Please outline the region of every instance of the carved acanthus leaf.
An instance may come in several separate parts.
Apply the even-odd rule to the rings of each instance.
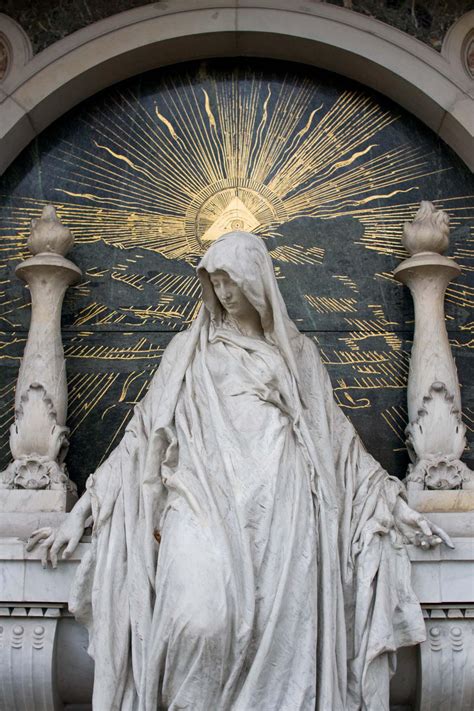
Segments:
[[[405,431],[407,448],[413,463],[409,467],[406,483],[409,489],[433,489],[437,490],[470,489],[474,488],[474,475],[460,459],[466,443],[465,436],[466,429],[459,412],[453,404],[454,398],[449,392],[445,384],[441,382],[434,382],[424,398],[416,420],[408,425]]]
[[[424,397],[416,420],[408,425],[405,431],[407,438],[406,444],[413,463],[418,460],[429,459],[446,456],[457,459],[461,456],[466,444],[465,435],[466,429],[459,412],[453,404],[454,396],[450,394],[445,384],[441,382],[434,382],[430,387],[428,394]]]
[[[10,446],[12,454],[15,460],[34,452],[36,456],[45,457],[50,460],[56,460],[61,464],[64,460],[68,447],[69,428],[57,424],[57,415],[54,405],[45,388],[41,383],[33,382],[21,396],[20,404],[15,413],[15,420],[10,429]]]
[[[65,471],[64,460],[68,447],[69,428],[57,424],[57,417],[54,405],[42,384],[33,382],[21,396],[15,420],[10,429],[10,447],[14,460],[0,476],[0,488],[49,489],[60,489],[72,492],[76,490],[74,483],[70,481]]]

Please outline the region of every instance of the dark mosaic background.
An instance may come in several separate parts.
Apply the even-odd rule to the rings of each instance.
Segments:
[[[56,0],[0,0],[0,11],[15,19],[24,29],[30,38],[35,54],[65,36],[92,23],[123,11],[150,4],[159,6],[167,3],[161,1],[150,3],[138,0]],[[347,8],[384,22],[417,38],[438,50],[449,27],[464,14],[474,8],[473,0],[320,0],[329,4]]]
[[[282,294],[298,327],[317,341],[330,373],[337,399],[371,451],[389,471],[403,477],[407,463],[403,433],[406,422],[406,380],[413,328],[413,309],[409,292],[390,277],[395,267],[406,256],[400,242],[403,221],[414,217],[420,199],[431,199],[451,215],[451,253],[463,267],[463,276],[449,287],[446,302],[447,325],[461,380],[466,423],[472,428],[473,394],[469,377],[472,366],[472,233],[473,177],[453,153],[414,118],[381,97],[333,75],[295,65],[259,62],[218,61],[174,67],[140,76],[93,97],[52,125],[19,157],[0,181],[0,395],[3,399],[0,426],[0,467],[8,463],[8,427],[12,420],[14,384],[29,322],[28,292],[14,274],[14,268],[25,256],[29,222],[49,202],[55,204],[63,222],[71,228],[78,242],[69,256],[83,270],[84,282],[68,290],[63,309],[63,338],[68,366],[71,442],[68,464],[72,478],[80,484],[117,442],[134,403],[141,397],[172,333],[187,327],[200,302],[193,270],[206,245],[202,233],[231,209],[229,187],[237,174],[235,193],[260,222],[256,229],[271,250]],[[261,196],[268,188],[273,219],[265,222]],[[214,186],[193,212],[190,207],[194,196]]]

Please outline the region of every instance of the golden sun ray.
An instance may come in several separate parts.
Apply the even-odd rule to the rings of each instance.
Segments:
[[[399,116],[359,89],[328,93],[320,90],[313,77],[303,78],[292,73],[274,79],[240,68],[222,74],[204,71],[200,76],[164,74],[152,96],[139,95],[121,87],[83,113],[81,141],[72,134],[60,139],[44,164],[55,190],[40,199],[16,196],[8,201],[0,231],[0,323],[11,330],[28,305],[26,299],[2,290],[9,264],[26,257],[30,222],[53,197],[59,216],[72,231],[79,246],[102,242],[106,256],[115,248],[113,262],[86,269],[85,282],[69,292],[78,300],[69,327],[81,333],[64,346],[69,360],[122,361],[138,369],[114,379],[102,373],[76,373],[71,381],[71,425],[75,431],[118,390],[120,405],[133,404],[146,387],[163,350],[141,335],[113,346],[96,340],[94,330],[133,329],[171,331],[184,327],[194,319],[201,305],[199,283],[191,268],[213,240],[228,230],[247,229],[266,238],[280,280],[291,270],[325,264],[331,245],[318,243],[318,234],[289,243],[281,226],[299,218],[314,218],[325,223],[345,218],[358,222],[357,248],[378,256],[376,280],[400,286],[392,278],[393,261],[407,256],[401,242],[404,222],[413,218],[431,176],[446,177],[437,160],[412,142],[389,143],[384,139]],[[407,365],[400,325],[388,322],[380,305],[366,306],[362,287],[347,266],[334,266],[339,273],[331,275],[343,292],[300,293],[309,318],[344,319],[345,330],[338,338],[338,348],[323,354],[328,365],[343,372],[336,385],[336,398],[348,410],[370,407],[370,390],[406,388]],[[467,196],[446,196],[434,202],[450,213],[452,230],[467,230],[473,209]],[[467,308],[474,304],[474,292],[464,276],[447,288],[447,306]],[[464,239],[454,252],[466,275],[474,269],[472,240]],[[393,405],[381,414],[387,427],[398,439],[404,412]],[[106,282],[125,296],[125,302],[109,302],[98,287]],[[473,324],[461,324],[454,345],[468,346],[465,334]],[[131,413],[124,412],[108,446],[108,452]],[[5,435],[8,417],[0,425],[0,435]],[[148,362],[150,370],[139,369]]]
[[[102,241],[125,250],[139,247],[159,253],[168,259],[190,259],[201,254],[212,239],[229,229],[249,229],[263,235],[276,233],[277,226],[294,218],[308,216],[329,220],[348,215],[359,220],[365,229],[359,244],[383,254],[405,255],[399,240],[402,220],[411,217],[418,195],[407,203],[392,204],[393,199],[418,192],[417,181],[433,172],[428,157],[410,145],[380,151],[376,136],[397,119],[396,115],[380,107],[372,97],[356,91],[345,91],[329,105],[319,101],[317,86],[307,79],[296,80],[292,75],[275,84],[253,74],[235,71],[223,82],[213,78],[199,91],[190,79],[187,92],[181,92],[172,77],[164,80],[158,99],[151,110],[128,89],[111,96],[113,112],[97,107],[83,123],[92,137],[90,149],[64,140],[55,160],[59,213],[81,242]],[[3,226],[3,249],[22,245],[34,207],[19,204],[10,211],[8,223]],[[16,235],[8,229],[15,226]]]
[[[358,244],[381,255],[407,256],[401,242],[403,223],[416,212],[420,181],[434,172],[428,155],[408,144],[381,151],[377,137],[398,118],[394,113],[382,108],[375,99],[361,92],[346,90],[331,102],[321,101],[317,86],[308,79],[296,79],[290,74],[274,84],[254,74],[235,70],[222,82],[211,76],[206,85],[199,88],[189,79],[184,93],[172,78],[164,79],[157,98],[147,104],[126,89],[111,95],[107,109],[98,105],[82,122],[91,138],[89,147],[63,139],[52,161],[55,176],[58,214],[74,233],[79,245],[101,241],[123,251],[139,248],[157,253],[169,260],[195,261],[214,238],[231,229],[245,229],[278,239],[278,226],[296,218],[311,217],[327,221],[346,216],[357,220],[363,228]],[[75,325],[123,323],[151,322],[177,324],[189,310],[196,311],[197,287],[185,307],[165,301],[144,308],[131,305],[126,314],[92,301],[78,313]],[[12,205],[0,230],[2,253],[14,259],[24,259],[30,218],[38,216],[46,200],[20,198]],[[324,249],[317,245],[281,244],[270,250],[275,261],[287,264],[318,264],[324,260]],[[112,270],[110,278],[143,292],[147,279],[131,271]],[[441,201],[453,216],[453,228],[469,218],[466,206],[455,207],[458,197]],[[448,302],[469,305],[472,301],[469,289],[456,285],[447,293]],[[466,271],[473,269],[474,250],[465,246],[460,257]],[[4,305],[2,317],[6,319],[20,304]]]

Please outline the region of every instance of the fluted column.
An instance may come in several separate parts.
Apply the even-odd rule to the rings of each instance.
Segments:
[[[33,220],[28,247],[34,256],[22,262],[16,269],[16,274],[29,285],[31,296],[31,323],[17,382],[15,398],[15,420],[10,430],[10,445],[13,461],[0,476],[0,489],[60,490],[71,494],[75,493],[75,486],[70,480],[65,470],[64,461],[68,446],[68,430],[66,426],[67,404],[67,387],[65,363],[61,335],[61,312],[64,295],[68,286],[78,281],[82,275],[80,269],[63,255],[75,244],[71,232],[58,221],[53,206],[45,206],[40,220]]]
[[[403,243],[412,256],[399,265],[394,272],[395,278],[408,286],[413,296],[415,312],[415,330],[411,355],[407,394],[409,423],[406,431],[408,449],[412,463],[409,468],[407,483],[408,490],[433,489],[461,489],[474,488],[473,474],[460,459],[466,444],[465,437],[465,427],[461,418],[461,401],[457,370],[448,339],[444,313],[444,296],[448,283],[460,274],[461,269],[455,261],[442,255],[449,245],[449,219],[446,213],[436,210],[430,202],[422,202],[413,222],[405,224]]]

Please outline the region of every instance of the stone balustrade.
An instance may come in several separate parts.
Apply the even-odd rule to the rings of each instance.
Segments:
[[[59,562],[57,569],[42,569],[39,550],[26,553],[23,539],[3,537],[7,532],[4,524],[0,529],[0,636],[0,708],[12,711],[57,711],[64,708],[74,711],[90,709],[93,679],[93,662],[87,653],[87,631],[68,613],[67,604],[70,585],[78,564],[90,545],[86,536],[69,560]],[[442,547],[427,552],[410,545],[409,552],[412,561],[413,585],[423,608],[427,629],[427,640],[419,646],[400,650],[397,671],[391,683],[391,705],[395,711],[439,711],[438,699],[448,699],[450,707],[459,711],[470,711],[473,707],[474,687],[474,540],[473,535],[454,538],[455,550]]]

